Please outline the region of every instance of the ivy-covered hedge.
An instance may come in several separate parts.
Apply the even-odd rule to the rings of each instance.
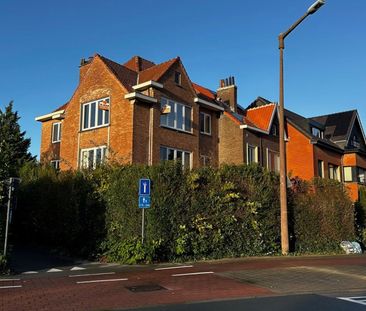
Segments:
[[[14,230],[19,240],[40,244],[75,255],[92,256],[98,255],[105,260],[129,263],[183,260],[276,254],[280,249],[279,181],[278,176],[257,165],[224,166],[219,169],[205,168],[190,171],[181,169],[181,164],[166,162],[156,166],[131,165],[102,167],[94,171],[76,172],[56,172],[50,168],[39,166],[26,166],[22,171],[22,183],[19,196],[19,206],[16,213]],[[291,239],[294,249],[300,252],[336,251],[341,240],[354,238],[353,207],[340,183],[316,179],[312,184],[298,181],[294,191],[289,194],[289,208]],[[138,181],[141,177],[152,179],[151,208],[145,210],[145,239],[143,245],[141,239],[141,223],[142,211],[138,207]]]
[[[290,217],[295,250],[301,253],[314,252],[331,252],[339,250],[339,241],[346,240],[354,241],[356,237],[355,234],[355,218],[354,207],[343,184],[334,180],[316,178],[309,182],[297,180],[293,189],[292,215]]]

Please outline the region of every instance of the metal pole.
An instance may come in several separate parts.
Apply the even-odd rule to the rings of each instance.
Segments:
[[[284,90],[283,67],[283,59],[284,41],[284,37],[282,33],[279,36],[280,63],[280,70],[279,93],[279,132],[280,158],[280,198],[281,220],[281,248],[283,256],[289,254],[289,245],[288,222],[287,199],[287,180],[286,157],[285,134],[284,107]]]
[[[144,214],[145,208],[142,208],[142,245],[144,242],[144,230],[145,216],[145,212]]]
[[[8,238],[9,222],[10,212],[11,202],[11,198],[13,182],[13,178],[10,178],[9,181],[8,201],[7,206],[7,211],[6,224],[5,235],[4,248],[3,255],[6,256],[7,250],[7,242]]]

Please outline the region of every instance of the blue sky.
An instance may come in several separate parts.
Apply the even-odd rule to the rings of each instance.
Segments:
[[[11,99],[21,118],[21,127],[32,140],[31,152],[38,156],[41,131],[41,125],[33,118],[48,113],[69,100],[78,83],[78,66],[82,57],[86,58],[97,52],[115,61],[123,63],[136,54],[158,63],[177,56],[181,57],[192,81],[215,90],[221,78],[235,76],[240,104],[247,107],[258,95],[273,101],[278,101],[278,34],[287,29],[315,0],[230,0],[222,1],[210,0],[164,1],[154,0],[126,1],[110,0],[100,1],[2,0],[0,4],[0,109],[4,109]],[[285,107],[308,117],[353,109],[358,109],[362,122],[366,128],[366,17],[366,0],[327,0],[326,4],[315,14],[309,17],[285,40]]]

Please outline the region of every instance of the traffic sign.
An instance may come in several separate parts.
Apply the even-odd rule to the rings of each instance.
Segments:
[[[151,183],[150,179],[143,178],[145,179],[139,179],[139,195],[150,195],[150,187]]]
[[[139,208],[150,208],[151,204],[150,197],[149,195],[139,195]]]

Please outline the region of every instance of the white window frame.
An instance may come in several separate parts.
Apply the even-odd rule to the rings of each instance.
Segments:
[[[312,127],[312,135],[319,138],[324,138],[324,132],[318,128],[316,127]]]
[[[61,169],[60,168],[60,160],[51,160],[50,163],[51,166],[57,170]]]
[[[339,166],[335,165],[336,164],[329,163],[328,166],[328,175],[329,179],[331,179],[341,181],[340,176],[340,170]]]
[[[168,99],[164,97],[162,97],[160,101],[161,108],[162,107],[168,104],[171,108],[171,112],[167,114],[162,114],[160,120],[160,126],[163,127],[172,129],[183,132],[190,133],[192,134],[193,131],[192,120],[193,107]],[[182,125],[182,129],[177,127],[177,106],[182,106],[182,117],[183,121]],[[186,131],[186,108],[190,109],[190,114],[189,118],[190,124],[190,129]],[[169,118],[173,115],[174,119],[173,120],[173,126],[169,126],[168,124]],[[162,118],[166,118],[166,124],[162,124]],[[162,102],[165,101],[165,103]]]
[[[96,160],[97,150],[100,149],[101,149],[102,153],[101,154],[101,163],[104,163],[105,160],[107,155],[107,146],[105,145],[101,145],[103,146],[97,146],[97,147],[81,149],[80,152],[80,162],[79,167],[83,169],[95,169],[97,165]],[[89,165],[89,159],[83,157],[83,153],[91,151],[92,150],[94,151],[93,156],[92,166],[90,168]]]
[[[357,182],[360,183],[364,184],[366,180],[366,170],[360,167],[357,167]],[[362,171],[363,173],[360,172]]]
[[[318,165],[317,163],[318,167],[318,176],[321,178],[325,178],[324,162],[323,160],[318,160]],[[319,173],[319,163],[321,163],[321,170]]]
[[[200,112],[200,132],[201,134],[210,135],[211,137],[212,129],[212,119],[210,114],[204,112]],[[209,126],[209,130],[210,131],[206,132],[206,117],[208,117]],[[202,124],[201,123],[201,115],[203,115],[203,132],[201,129]]]
[[[343,171],[344,181],[347,182],[351,182],[355,181],[353,179],[353,170],[352,166],[345,166],[344,168],[343,166]]]
[[[109,126],[110,122],[111,115],[110,114],[110,110],[106,110],[102,110],[102,124],[98,126],[98,120],[99,112],[98,114],[99,108],[99,102],[108,100],[109,106],[110,104],[110,99],[109,97],[105,97],[100,99],[85,103],[82,106],[81,112],[82,116],[81,121],[81,130],[83,131],[104,127]],[[94,126],[90,126],[91,120],[91,111],[90,107],[94,102],[96,107],[95,109],[95,113]],[[88,117],[88,124],[85,128],[85,115],[84,111],[87,106],[89,106]],[[106,124],[105,120],[105,117],[106,111],[108,111],[109,115],[108,116],[108,121]]]
[[[201,162],[203,167],[210,166],[211,166],[211,157],[210,157],[206,155],[202,155],[201,153],[200,158]]]
[[[59,143],[61,140],[61,122],[57,122],[52,124],[52,143]],[[58,126],[57,131],[56,138],[54,134],[55,133],[55,129],[54,129],[57,125],[57,128]]]
[[[258,146],[252,145],[247,143],[246,146],[246,163],[249,164],[254,163],[258,163]],[[254,156],[255,158],[253,162],[249,162],[249,148],[253,148],[254,150]]]
[[[161,153],[161,149],[166,149],[167,156],[169,151],[173,151],[174,152],[173,161],[176,161],[177,159],[177,152],[182,152],[182,167],[185,168],[185,157],[187,153],[189,156],[189,169],[193,168],[192,167],[192,160],[193,162],[192,152],[180,149],[178,149],[161,145],[160,148],[160,155]],[[166,161],[170,160],[168,158],[164,159],[163,160],[160,156],[160,160],[162,161]]]
[[[280,172],[280,161],[279,152],[272,150],[268,148],[267,149],[267,168],[270,172],[271,171],[278,173]],[[270,156],[270,153],[274,153],[272,154],[278,155],[278,168],[276,171],[276,164],[275,162],[275,166],[272,170],[269,154]]]

